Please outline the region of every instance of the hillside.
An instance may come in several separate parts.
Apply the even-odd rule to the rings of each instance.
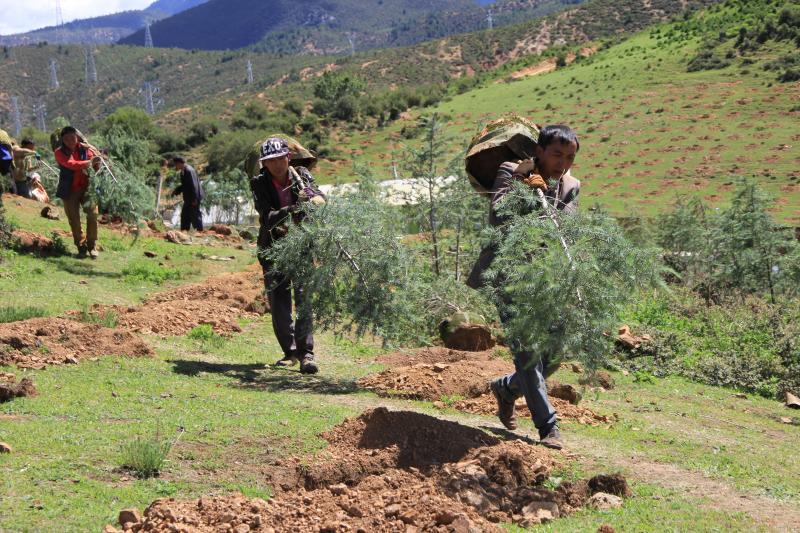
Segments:
[[[67,23],[60,27],[50,26],[19,34],[0,36],[0,46],[15,46],[45,42],[56,44],[81,43],[108,44],[113,43],[142,28],[146,23],[168,17],[197,5],[206,0],[157,0],[143,10],[130,10],[112,14],[75,20]]]
[[[794,225],[800,225],[800,177],[796,147],[800,138],[795,127],[799,113],[800,83],[794,81],[778,82],[797,47],[791,40],[768,39],[755,50],[737,50],[734,45],[742,27],[758,34],[765,20],[777,21],[783,2],[755,5],[728,1],[685,20],[656,26],[616,45],[597,45],[602,49],[565,67],[556,69],[555,58],[511,64],[494,73],[496,78],[482,86],[381,129],[349,133],[340,137],[344,151],[341,162],[321,162],[319,175],[348,182],[353,158],[372,166],[383,180],[391,176],[391,153],[402,153],[404,145],[416,142],[403,133],[413,130],[417,116],[437,111],[446,119],[454,157],[464,148],[481,123],[507,112],[521,113],[540,123],[564,122],[574,126],[583,141],[574,172],[583,180],[582,194],[584,205],[599,203],[619,215],[652,214],[669,206],[679,192],[700,195],[713,204],[723,205],[735,176],[755,176],[776,198],[774,214]],[[722,64],[689,72],[690,61],[707,53],[716,58],[733,57]]]
[[[342,42],[347,43],[346,33],[394,26],[399,21],[412,19],[417,16],[451,10],[462,10],[474,6],[471,0],[435,0],[427,2],[416,0],[404,0],[399,2],[336,0],[311,0],[298,8],[297,4],[286,0],[275,0],[267,6],[257,0],[239,0],[232,2],[225,0],[211,0],[206,3],[154,24],[151,29],[155,46],[190,49],[220,50],[241,48],[258,42],[265,34],[289,30],[300,31],[306,28],[323,28],[327,31],[340,34]],[[120,44],[138,44],[143,42],[143,33],[139,31],[121,40]],[[322,52],[335,52],[335,50],[322,50]]]
[[[49,117],[64,116],[84,127],[123,105],[142,105],[140,92],[146,80],[158,81],[164,122],[172,130],[205,116],[226,119],[249,100],[256,99],[267,104],[286,97],[311,98],[311,87],[306,81],[327,70],[338,70],[364,79],[371,91],[386,91],[398,87],[411,88],[440,87],[462,76],[467,82],[474,74],[488,72],[503,64],[558,45],[596,39],[642,29],[649,24],[680,12],[680,6],[673,2],[658,2],[594,0],[539,22],[533,21],[488,31],[463,34],[406,48],[368,51],[352,56],[331,58],[306,56],[282,58],[271,55],[240,52],[204,52],[157,48],[151,50],[125,46],[99,46],[95,55],[98,74],[98,85],[85,87],[83,51],[77,47],[29,46],[4,50],[0,65],[9,74],[0,79],[0,111],[8,122],[10,118],[10,96],[18,96],[23,106],[23,121],[32,121],[32,106],[38,99],[46,104]],[[48,90],[48,61],[56,58],[61,86],[58,90]],[[245,86],[247,60],[252,61],[256,84]],[[711,4],[714,0],[695,0],[686,4],[690,8]]]

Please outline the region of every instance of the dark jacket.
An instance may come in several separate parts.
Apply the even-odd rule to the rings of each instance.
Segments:
[[[199,205],[204,199],[204,192],[200,181],[196,171],[191,165],[185,164],[180,174],[181,184],[173,191],[172,196],[182,193],[184,204],[190,206],[196,201]]]
[[[545,195],[557,209],[569,214],[577,213],[578,207],[578,198],[580,187],[580,181],[567,172],[561,179],[558,186],[547,191]],[[491,193],[491,199],[489,215],[489,223],[494,227],[502,225],[505,221],[497,212],[498,205],[510,190],[514,179],[512,175],[517,166],[516,162],[507,162],[500,165]],[[496,247],[493,243],[482,250],[467,280],[467,286],[478,289],[486,283],[482,278],[484,273],[490,266],[496,254]]]
[[[273,183],[273,178],[266,168],[262,168],[261,173],[250,179],[250,186],[253,193],[255,207],[259,214],[260,227],[258,241],[259,248],[270,248],[275,241],[286,234],[286,226],[290,218],[296,223],[300,222],[303,213],[297,213],[298,194],[294,187],[290,187],[292,202],[289,206],[281,207],[278,192]],[[316,194],[323,195],[316,186],[312,174],[304,167],[293,167],[311,186]]]

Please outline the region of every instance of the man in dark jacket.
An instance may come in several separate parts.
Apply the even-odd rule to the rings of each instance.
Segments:
[[[188,231],[193,225],[196,230],[203,231],[202,215],[200,205],[204,198],[204,192],[196,171],[192,166],[186,163],[184,157],[176,156],[172,158],[175,169],[179,172],[180,181],[180,185],[173,191],[172,196],[183,193],[183,206],[181,212],[181,231]]]
[[[323,201],[323,196],[316,187],[313,177],[305,167],[290,167],[290,151],[285,140],[278,138],[269,138],[261,147],[261,173],[250,180],[255,206],[260,216],[260,225],[258,245],[260,251],[270,248],[276,240],[286,235],[289,223],[299,223],[303,213],[298,209],[301,202],[310,201],[317,203]],[[276,364],[280,366],[290,366],[300,362],[300,372],[310,374],[318,372],[318,367],[314,359],[312,314],[308,306],[304,304],[306,296],[299,280],[291,280],[279,272],[275,272],[269,262],[259,252],[259,261],[263,268],[265,286],[271,311],[273,328],[284,355]],[[292,316],[292,288],[294,292],[294,303],[297,313],[296,323]]]
[[[543,128],[539,135],[535,159],[519,162],[506,162],[500,166],[492,191],[489,219],[489,223],[494,226],[502,226],[506,221],[497,211],[498,206],[512,188],[514,181],[520,181],[531,187],[543,190],[547,201],[557,209],[569,214],[577,213],[580,182],[569,173],[579,146],[579,142],[573,130],[566,126],[556,125]],[[545,379],[554,370],[548,354],[535,354],[517,345],[512,338],[508,340],[514,359],[516,372],[492,381],[490,387],[498,405],[498,417],[508,429],[516,429],[515,402],[519,397],[524,396],[544,446],[559,449],[563,447],[555,411],[548,399]],[[466,283],[475,289],[484,285],[483,275],[493,261],[496,249],[491,245],[482,251]],[[496,303],[501,320],[504,324],[510,317],[505,309],[509,303],[502,300]],[[555,323],[552,328],[553,334],[564,334]],[[548,188],[547,181],[554,185]]]

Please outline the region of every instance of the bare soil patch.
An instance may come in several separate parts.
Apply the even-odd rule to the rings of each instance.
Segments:
[[[489,381],[513,371],[514,367],[511,362],[498,356],[496,351],[474,352],[465,352],[440,348],[425,348],[421,349],[398,352],[381,356],[378,361],[394,367],[382,372],[361,378],[357,383],[362,388],[376,392],[380,396],[432,401],[437,408],[444,408],[450,406],[458,410],[477,414],[492,415],[497,409],[495,400],[489,389]],[[609,418],[595,413],[588,409],[551,396],[551,402],[561,418],[574,420],[586,424],[596,424],[612,422]],[[521,398],[517,403],[518,415],[523,416],[531,415]],[[557,382],[553,381],[549,388],[555,388]]]
[[[131,332],[108,328],[95,324],[87,324],[63,318],[35,318],[22,321],[0,324],[0,364],[5,365],[13,364],[19,367],[41,369],[48,365],[75,363],[83,359],[108,355],[139,357],[153,355],[151,348]]]
[[[14,374],[0,372],[0,403],[8,401],[18,397],[31,396],[35,396],[37,392],[35,387],[33,381],[28,378],[24,378],[18,382]]]
[[[217,334],[226,335],[242,331],[236,320],[241,317],[256,316],[268,312],[268,307],[264,295],[264,286],[260,273],[255,270],[248,270],[243,272],[227,273],[209,278],[200,283],[184,286],[152,296],[140,306],[95,306],[93,309],[100,313],[112,310],[118,315],[118,326],[132,331],[166,336],[175,335],[183,335],[199,325],[209,324]]]
[[[266,531],[369,531],[500,532],[497,522],[513,522],[527,526],[554,519],[584,506],[592,494],[600,489],[616,490],[621,497],[629,494],[625,480],[619,476],[598,476],[589,480],[562,483],[555,491],[541,486],[558,461],[548,450],[519,441],[503,441],[480,430],[417,413],[376,408],[345,422],[323,435],[331,445],[308,466],[296,459],[283,467],[295,477],[275,486],[279,493],[269,502],[235,495],[186,501],[161,498],[148,507],[140,521],[127,527],[125,531],[173,531],[177,525],[191,526],[193,531],[246,531],[254,529]]]

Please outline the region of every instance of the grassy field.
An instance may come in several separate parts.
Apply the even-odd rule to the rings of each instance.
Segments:
[[[461,94],[435,107],[421,111],[386,128],[345,136],[341,139],[345,161],[320,163],[320,181],[352,181],[352,159],[371,165],[382,179],[389,178],[392,161],[401,161],[405,146],[418,142],[403,138],[402,129],[413,127],[417,116],[436,112],[446,119],[453,157],[459,156],[482,124],[505,113],[520,113],[540,124],[567,123],[576,129],[582,142],[573,173],[582,180],[583,206],[602,204],[616,216],[652,215],[670,206],[677,194],[699,195],[713,205],[723,205],[736,176],[755,176],[765,189],[777,197],[773,210],[777,217],[793,225],[800,225],[800,182],[796,120],[800,83],[777,83],[775,73],[762,70],[765,63],[793,51],[792,44],[771,42],[747,60],[753,63],[744,67],[738,62],[719,70],[687,72],[687,61],[695,55],[701,39],[697,37],[671,41],[663,37],[678,23],[661,25],[555,71],[515,79],[509,73],[486,86]]]
[[[278,459],[317,452],[326,445],[318,434],[352,415],[378,405],[424,412],[504,435],[496,418],[435,409],[429,402],[390,400],[356,389],[354,380],[381,369],[374,359],[384,351],[372,342],[338,339],[323,331],[317,337],[317,352],[322,371],[314,377],[269,366],[280,356],[268,317],[240,320],[242,332],[227,338],[197,330],[178,337],[144,336],[156,355],[143,358],[108,357],[35,371],[0,366],[0,371],[33,378],[40,395],[0,404],[0,440],[13,446],[13,453],[0,455],[0,531],[98,531],[115,520],[120,508],[143,508],[158,497],[186,498],[235,492],[269,499],[272,492],[264,471]],[[786,531],[786,524],[800,524],[800,464],[792,458],[800,431],[797,416],[788,424],[780,420],[792,414],[776,402],[754,397],[738,397],[729,389],[701,385],[676,377],[643,382],[637,376],[613,373],[618,386],[612,391],[585,394],[584,405],[599,413],[614,416],[615,423],[593,427],[567,422],[563,426],[568,448],[556,477],[569,479],[617,470],[627,475],[634,494],[620,510],[583,511],[533,531],[596,531],[601,524],[611,524],[618,531]],[[0,287],[7,305],[35,305],[52,315],[94,303],[137,302],[144,296],[218,272],[220,268],[195,259],[202,246],[172,246],[143,236],[135,243],[106,229],[100,234],[105,250],[97,263],[62,256],[61,262],[5,252],[0,267]],[[160,477],[139,480],[124,468],[123,447],[138,438],[156,438],[174,442]],[[184,276],[169,283],[129,281],[123,273],[145,248],[169,254]],[[9,214],[19,225],[49,232],[65,224],[39,219],[30,205],[5,201]],[[247,251],[215,247],[212,253],[237,255],[236,262],[225,263],[225,269],[241,269],[254,261]],[[531,422],[523,420],[519,439],[533,435]],[[575,383],[578,375],[562,370],[557,379]]]

